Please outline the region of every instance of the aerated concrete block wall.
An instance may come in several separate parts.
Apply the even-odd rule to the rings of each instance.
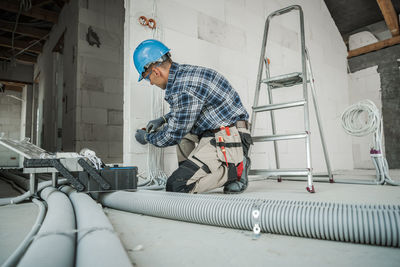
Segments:
[[[76,113],[77,63],[78,9],[78,0],[72,0],[65,4],[58,18],[58,22],[53,26],[48,39],[43,48],[43,52],[39,55],[37,64],[35,64],[34,77],[39,79],[38,90],[38,115],[39,129],[38,133],[39,145],[44,149],[54,153],[57,149],[57,115],[56,88],[55,61],[56,54],[52,51],[64,32],[64,46],[62,54],[63,60],[63,104],[62,108],[63,112],[62,117],[63,122],[62,127],[62,149],[65,151],[75,151],[75,129]]]
[[[56,125],[57,112],[54,67],[55,69],[53,48],[65,29],[63,57],[63,114],[62,147],[64,151],[74,151],[78,152],[83,148],[88,148],[95,151],[106,163],[122,162],[123,102],[123,38],[124,4],[123,0],[70,0],[64,7],[60,14],[58,23],[52,29],[50,39],[47,43],[35,69],[35,75],[39,75],[40,79],[39,86],[39,102],[43,103],[40,109],[40,117],[43,117],[42,130],[43,148],[50,151],[56,151]],[[87,33],[90,26],[96,34],[100,42],[100,46],[88,44]]]
[[[29,84],[23,88],[22,92],[7,90],[3,93],[0,93],[0,133],[3,132],[5,137],[16,140],[20,140],[25,137],[32,138],[32,96],[33,66],[21,64],[14,64],[5,63],[0,70],[0,80],[20,82]],[[0,167],[18,167],[20,162],[18,154],[13,152],[6,148],[0,145]],[[18,99],[10,97],[15,95]]]
[[[4,138],[10,138],[16,140],[20,140],[21,135],[20,131],[21,127],[21,119],[22,101],[16,99],[9,96],[14,96],[22,99],[22,92],[19,92],[7,90],[3,93],[0,93],[0,133],[4,133]],[[0,146],[0,167],[17,167],[19,164],[19,156],[17,153],[13,152],[1,145]]]
[[[353,169],[352,139],[341,130],[340,115],[349,103],[346,47],[323,0],[282,1],[274,0],[207,0],[203,1],[173,0],[147,1],[132,0],[126,2],[124,76],[124,163],[138,165],[141,170],[146,170],[148,148],[136,142],[134,136],[136,129],[144,127],[151,118],[151,100],[153,88],[147,82],[137,83],[138,76],[131,57],[136,46],[143,40],[155,37],[164,42],[171,50],[173,60],[179,63],[195,64],[216,69],[226,77],[238,92],[249,113],[253,102],[257,73],[265,20],[270,13],[278,9],[294,4],[300,4],[304,10],[306,42],[312,61],[318,97],[327,144],[333,169]],[[269,47],[267,55],[270,59],[272,75],[287,73],[300,70],[300,44],[298,14],[294,12],[273,20],[270,30]],[[305,167],[305,145],[302,141],[279,141],[281,167]],[[278,133],[304,131],[302,109],[276,111]],[[315,171],[321,171],[325,169],[324,159],[312,104],[310,110],[313,166]],[[272,144],[256,144],[251,155],[255,168],[275,168],[275,164]],[[278,103],[301,98],[301,86],[274,91],[274,101]],[[272,133],[268,114],[258,117],[256,131],[258,135]],[[177,166],[174,146],[165,150],[166,155],[165,160],[166,171],[169,175]],[[138,24],[138,18],[143,15],[156,20],[158,28],[157,32]],[[266,103],[265,89],[260,103]]]
[[[124,13],[124,0],[80,0],[79,5],[78,48],[77,101],[76,134],[76,151],[86,148],[94,150],[101,159],[107,163],[122,163],[123,147],[122,139],[123,135],[123,67]],[[96,33],[101,45],[90,45],[87,40],[87,35],[89,26]]]

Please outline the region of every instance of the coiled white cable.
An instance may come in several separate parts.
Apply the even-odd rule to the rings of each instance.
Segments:
[[[389,175],[389,167],[385,157],[384,158],[383,143],[383,125],[381,116],[379,110],[371,100],[366,99],[352,105],[347,108],[341,115],[342,126],[347,134],[361,137],[373,133],[373,144],[371,145],[370,156],[376,168],[377,173],[377,177],[382,177],[380,180],[392,185],[400,185],[398,182],[392,180]]]
[[[382,120],[378,109],[374,103],[370,100],[366,99],[354,104],[350,106],[343,112],[341,116],[342,122],[342,126],[346,132],[350,135],[357,136],[365,136],[369,134],[374,133],[374,139],[373,143],[372,148],[379,151],[382,151]],[[367,117],[365,116],[365,112],[367,113]]]
[[[97,170],[101,169],[102,163],[101,159],[98,157],[97,157],[95,152],[87,148],[83,148],[80,152],[79,154],[82,156],[87,158],[94,166]]]

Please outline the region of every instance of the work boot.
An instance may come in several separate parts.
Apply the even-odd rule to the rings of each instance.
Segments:
[[[248,174],[251,164],[250,158],[249,158],[245,156],[243,162],[243,170],[241,176],[241,178],[234,182],[230,183],[224,187],[224,193],[227,194],[237,194],[241,193],[245,191],[248,185]]]

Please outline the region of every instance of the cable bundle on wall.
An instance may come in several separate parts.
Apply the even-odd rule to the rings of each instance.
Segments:
[[[147,179],[146,184],[153,184],[157,186],[161,186],[165,185],[168,176],[164,171],[164,148],[160,148],[152,145],[148,145],[147,152]],[[152,11],[151,15],[144,16],[144,15],[139,16],[138,21],[140,25],[147,27],[151,30],[151,38],[163,41],[163,33],[162,28],[159,22],[156,18],[157,12],[157,1],[153,0],[153,4]],[[158,88],[153,87],[150,88],[151,92],[151,106],[150,115],[151,119],[159,118],[165,114],[164,106],[164,92]]]
[[[341,117],[343,129],[350,135],[357,136],[364,136],[373,133],[373,142],[370,151],[370,155],[377,172],[377,183],[380,184],[387,183],[391,185],[400,185],[400,183],[393,181],[389,175],[389,167],[386,158],[384,157],[383,144],[383,122],[379,110],[373,102],[367,99],[368,100],[363,100],[350,106],[343,112]]]

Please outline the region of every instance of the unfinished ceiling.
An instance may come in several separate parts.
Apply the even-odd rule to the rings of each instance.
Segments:
[[[53,25],[57,23],[58,16],[66,0],[22,0],[18,1],[14,0],[0,0],[0,60],[11,61],[14,59],[18,62],[23,63],[32,64],[36,63],[37,57],[42,51],[42,47],[44,44]]]
[[[377,22],[385,20],[377,2],[377,0],[350,0],[352,1],[344,0],[324,0],[344,40],[348,39],[349,34],[359,29]],[[399,14],[400,12],[400,0],[391,0],[396,13]]]

